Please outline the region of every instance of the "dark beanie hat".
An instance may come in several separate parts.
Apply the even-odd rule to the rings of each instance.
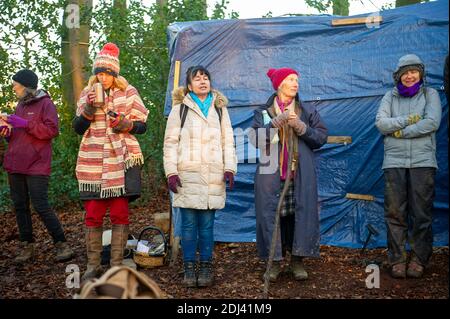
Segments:
[[[19,83],[25,87],[32,89],[37,89],[38,80],[38,76],[32,71],[27,69],[24,69],[19,71],[11,78],[15,81]]]

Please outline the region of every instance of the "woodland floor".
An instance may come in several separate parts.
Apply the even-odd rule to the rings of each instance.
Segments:
[[[391,279],[386,266],[386,249],[377,249],[369,250],[361,257],[361,249],[350,249],[327,246],[321,246],[321,258],[305,259],[305,265],[310,277],[307,281],[297,282],[289,272],[283,272],[278,281],[270,284],[269,298],[284,299],[310,298],[317,299],[347,299],[449,299],[449,254],[448,247],[436,247],[423,279]],[[13,213],[0,214],[0,299],[43,298],[71,299],[77,290],[66,288],[66,265],[77,264],[83,272],[86,264],[85,247],[83,231],[83,210],[79,206],[56,211],[66,231],[67,239],[77,254],[70,262],[60,263],[55,262],[54,247],[50,237],[36,214],[32,213],[37,255],[34,261],[24,265],[16,265],[13,260],[18,250],[18,231]],[[257,257],[255,243],[216,243],[214,255],[215,283],[212,287],[195,289],[182,287],[181,282],[183,278],[181,252],[172,267],[168,265],[142,271],[155,281],[169,298],[181,299],[218,298],[237,298],[260,299],[263,293],[263,274],[266,266]],[[153,223],[153,213],[168,212],[168,201],[165,190],[161,190],[161,196],[156,197],[147,207],[132,208],[131,231],[137,238],[140,229]],[[371,289],[366,288],[366,265],[373,262],[380,264],[380,287]],[[106,228],[110,225],[106,218]],[[289,268],[284,264],[284,270]]]

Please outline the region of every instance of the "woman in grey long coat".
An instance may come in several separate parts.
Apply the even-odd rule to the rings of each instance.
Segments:
[[[300,101],[298,94],[298,74],[295,70],[288,68],[280,69],[270,69],[267,74],[271,80],[275,93],[268,99],[266,104],[255,110],[250,139],[255,146],[260,149],[260,159],[255,176],[255,199],[257,248],[259,257],[264,260],[268,259],[278,202],[284,185],[286,181],[289,155],[288,150],[288,129],[293,128],[292,143],[293,147],[292,154],[294,167],[292,167],[292,179],[280,213],[280,229],[277,241],[273,264],[269,274],[269,281],[276,281],[281,271],[281,261],[289,250],[291,257],[290,267],[296,280],[306,280],[308,275],[303,265],[303,257],[319,257],[319,220],[317,186],[314,157],[313,151],[327,142],[327,130],[319,114],[313,107],[303,105]]]

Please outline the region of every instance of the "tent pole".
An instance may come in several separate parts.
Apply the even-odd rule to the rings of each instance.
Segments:
[[[174,220],[173,215],[173,208],[171,203],[170,208],[170,236],[169,240],[171,249],[170,263],[170,267],[174,266],[178,256],[180,243],[180,237],[178,236],[175,237],[175,232],[174,230],[175,228],[173,224]],[[175,63],[174,72],[173,89],[175,89],[179,87],[179,80],[181,64],[181,61],[177,60]]]

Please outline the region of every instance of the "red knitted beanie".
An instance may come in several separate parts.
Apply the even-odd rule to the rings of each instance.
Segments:
[[[299,75],[298,72],[293,69],[289,68],[285,68],[275,69],[272,68],[268,70],[267,75],[270,79],[272,82],[273,88],[278,91],[278,88],[285,78],[290,75],[293,74]]]

